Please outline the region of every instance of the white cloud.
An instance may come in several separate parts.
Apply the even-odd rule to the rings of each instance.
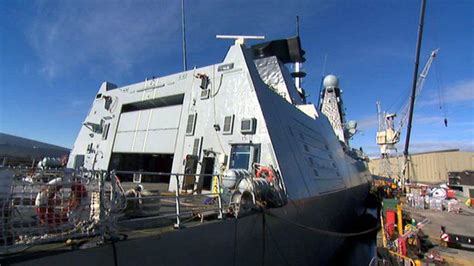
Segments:
[[[466,102],[471,101],[471,105],[474,98],[474,79],[470,80],[466,80],[455,83],[450,87],[445,88],[443,93],[442,98],[445,104],[453,103]],[[421,100],[418,104],[422,106],[438,105],[440,100],[438,93],[434,93],[427,96],[425,100]]]
[[[132,1],[122,1],[118,3],[94,1],[78,4],[72,1],[62,1],[44,5],[43,1],[37,4],[36,14],[32,18],[32,23],[25,33],[30,44],[38,57],[40,66],[38,68],[39,73],[49,79],[53,79],[67,72],[74,73],[74,68],[84,66],[91,68],[98,68],[97,64],[103,69],[112,68],[110,72],[125,72],[129,70],[137,63],[149,56],[142,51],[151,51],[155,46],[157,51],[171,47],[170,36],[179,36],[179,20],[177,16],[179,12],[178,4],[172,5],[165,5],[154,2],[143,2],[138,4]],[[173,20],[177,23],[169,23]]]
[[[360,119],[360,120],[357,121],[358,129],[361,130],[365,130],[374,128],[378,128],[378,122],[377,115],[375,114],[373,114]]]
[[[460,149],[466,151],[474,151],[474,142],[471,138],[471,140],[461,140],[445,141],[441,141],[431,140],[420,142],[415,142],[411,144],[410,145],[410,152],[412,153],[430,151],[442,150],[451,149]]]
[[[356,122],[358,122],[358,129],[362,130],[377,129],[378,127],[378,121],[377,116],[375,113],[374,115],[370,115],[363,118],[362,118]],[[442,124],[445,117],[437,116],[415,115],[414,119],[414,123],[418,124],[419,125],[423,125]],[[396,125],[398,125],[399,121],[397,116]]]
[[[410,154],[417,153],[435,151],[454,149],[458,149],[464,151],[474,152],[474,140],[473,139],[469,140],[453,140],[441,141],[435,140],[417,141],[413,141],[410,143],[409,152]],[[376,158],[380,157],[379,147],[375,145],[372,145],[364,147],[365,151],[370,158]],[[397,145],[399,155],[403,155],[404,143],[402,142]]]
[[[442,124],[444,120],[444,117],[440,116],[419,115],[415,115],[413,120],[413,124],[414,123],[418,125],[429,125],[438,124]]]
[[[31,2],[36,8],[36,12],[28,15],[32,23],[25,33],[39,60],[38,72],[50,80],[68,73],[78,73],[77,67],[88,68],[90,73],[101,71],[119,76],[149,64],[140,64],[146,61],[165,61],[160,64],[166,67],[166,60],[173,56],[176,63],[181,61],[181,10],[180,1],[158,1],[140,0],[104,1],[87,0],[83,1],[43,1]],[[335,5],[330,1],[319,1],[318,9],[310,8],[311,3],[295,3],[291,1],[281,2],[278,16],[267,12],[268,3],[252,3],[252,10],[247,10],[239,1],[186,1],[187,8],[186,12],[189,60],[194,56],[191,52],[197,52],[211,54],[207,41],[214,40],[215,34],[259,34],[280,37],[285,28],[289,31],[286,35],[292,35],[294,31],[293,23],[295,14],[299,14],[309,22],[312,15],[323,13]],[[252,23],[252,28],[241,29],[241,24]],[[244,9],[245,16],[235,10]]]

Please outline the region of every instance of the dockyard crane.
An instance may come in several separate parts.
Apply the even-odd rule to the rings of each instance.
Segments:
[[[417,80],[415,98],[416,99],[423,87],[427,76],[432,65],[433,61],[437,55],[439,50],[439,48],[432,51],[429,58],[422,71],[419,75]],[[408,119],[409,109],[409,101],[407,101],[402,110],[402,118],[400,121],[399,128],[398,130],[399,132],[406,123]]]
[[[401,110],[401,118],[399,121],[398,126],[395,126],[395,118],[398,116],[394,113],[381,112],[381,102],[376,102],[378,119],[378,130],[376,136],[376,141],[380,148],[381,157],[380,172],[389,177],[393,175],[389,160],[390,154],[394,152],[397,153],[396,145],[400,140],[401,131],[407,122],[410,109],[410,100],[409,98]],[[431,53],[421,73],[419,74],[416,85],[415,100],[423,88],[426,79],[432,64],[438,53],[439,49],[435,49]],[[405,162],[400,172],[402,174],[405,170],[408,162]]]

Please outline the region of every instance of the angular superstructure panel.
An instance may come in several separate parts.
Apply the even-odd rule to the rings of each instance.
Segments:
[[[286,67],[280,62],[276,56],[272,56],[264,58],[255,60],[255,64],[257,68],[259,74],[262,80],[269,88],[273,90],[290,103],[297,104],[302,103],[301,97],[294,86],[294,84]]]
[[[201,173],[210,169],[215,173],[230,168],[245,168],[250,171],[254,162],[271,166],[281,174],[290,197],[302,198],[339,190],[363,182],[364,178],[347,166],[349,158],[340,144],[326,116],[319,114],[314,105],[304,104],[285,65],[276,54],[255,59],[253,50],[238,44],[231,47],[222,63],[169,76],[157,78],[108,91],[105,84],[100,89],[71,154],[70,167],[78,167],[73,163],[78,155],[85,157],[83,167],[109,170],[118,166],[127,167],[120,161],[142,154],[155,156],[170,155],[172,173]],[[94,127],[107,129],[107,137],[94,131]],[[203,168],[203,161],[214,161],[213,167]],[[174,190],[176,180],[171,178],[169,189]]]

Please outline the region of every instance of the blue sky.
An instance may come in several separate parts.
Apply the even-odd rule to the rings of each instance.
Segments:
[[[181,71],[180,20],[180,1],[25,1],[0,1],[0,131],[67,147],[71,147],[93,99],[102,81],[107,80],[120,86],[141,81],[148,77],[165,75]],[[312,102],[316,102],[325,56],[327,55],[326,73],[333,73],[339,76],[349,119],[357,120],[361,131],[352,142],[354,146],[361,146],[372,155],[378,153],[374,142],[377,123],[374,103],[380,99],[383,108],[394,112],[408,97],[412,76],[420,1],[333,1],[194,1],[186,0],[188,65],[201,67],[221,61],[232,42],[214,39],[216,34],[265,35],[268,40],[289,37],[295,34],[295,15],[301,17],[301,34],[307,60],[305,67],[308,75],[303,84]],[[440,48],[439,55],[434,64],[416,106],[412,144],[412,151],[421,151],[454,148],[474,151],[474,1],[463,0],[455,1],[428,0],[421,66],[425,63],[431,50]],[[446,129],[442,123],[446,112],[449,125]],[[439,98],[443,99],[445,110],[439,110]]]

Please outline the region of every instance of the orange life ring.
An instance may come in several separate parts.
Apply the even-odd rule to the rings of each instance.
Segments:
[[[84,185],[78,181],[71,184],[71,196],[66,207],[62,203],[64,199],[57,198],[57,194],[63,187],[61,178],[57,178],[48,182],[48,187],[41,190],[38,194],[35,202],[36,210],[40,223],[44,225],[57,226],[66,223],[68,220],[68,214],[72,211],[79,209],[84,198],[87,197],[87,191]]]
[[[258,170],[256,172],[256,177],[259,178],[264,178],[270,183],[272,183],[275,177],[275,175],[273,169],[269,167],[265,166],[260,166]]]

